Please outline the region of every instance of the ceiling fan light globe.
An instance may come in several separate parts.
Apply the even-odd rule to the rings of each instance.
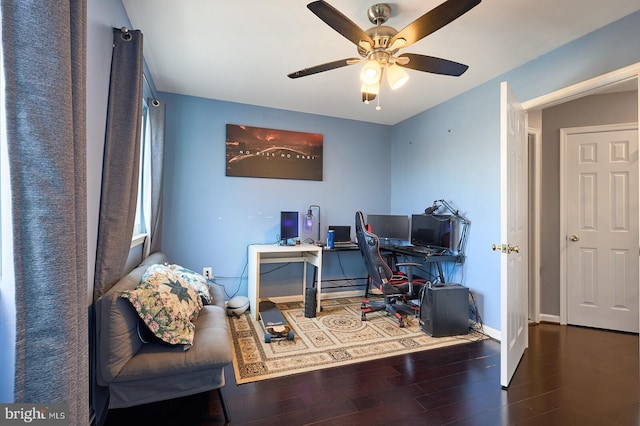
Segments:
[[[377,84],[380,80],[381,72],[381,67],[379,63],[375,60],[368,60],[365,64],[361,71],[360,76],[361,82],[369,86]]]
[[[408,81],[409,77],[408,73],[402,68],[395,64],[393,64],[387,67],[387,79],[390,86],[393,90],[395,90],[401,87]]]

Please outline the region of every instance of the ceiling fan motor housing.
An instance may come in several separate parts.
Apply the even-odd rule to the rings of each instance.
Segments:
[[[383,24],[388,20],[391,15],[391,8],[389,4],[383,3],[379,3],[381,4],[376,4],[372,6],[368,9],[368,20],[375,25],[379,25]]]
[[[389,26],[382,25],[388,20],[391,15],[391,8],[387,3],[374,4],[368,9],[368,20],[376,26],[366,30],[366,34],[375,42],[371,48],[373,50],[387,49],[389,40],[397,34],[397,30]],[[362,49],[358,49],[361,56],[366,57],[371,51],[363,48]]]
[[[369,29],[366,32],[374,41],[373,49],[387,49],[389,40],[398,32],[394,28],[387,26],[377,26]]]

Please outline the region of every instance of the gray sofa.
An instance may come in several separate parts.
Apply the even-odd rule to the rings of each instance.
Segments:
[[[172,346],[155,342],[143,343],[138,334],[139,317],[129,300],[119,297],[121,291],[136,289],[143,274],[150,265],[166,263],[168,258],[162,253],[154,253],[118,282],[96,302],[97,339],[97,381],[99,385],[108,387],[110,395],[109,408],[121,408],[184,396],[218,388],[225,416],[228,422],[228,412],[220,391],[224,383],[224,367],[232,362],[232,352],[222,290],[218,285],[209,285],[212,301],[198,313],[193,344],[186,352],[182,346]]]

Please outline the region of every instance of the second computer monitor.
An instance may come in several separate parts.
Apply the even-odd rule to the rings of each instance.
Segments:
[[[454,253],[458,252],[459,223],[457,219],[450,215],[435,215],[418,214],[412,215],[411,226],[411,244],[418,246],[424,246],[449,250]]]
[[[371,231],[381,239],[406,241],[409,237],[409,217],[406,215],[391,215],[369,214],[367,217],[367,224],[371,227]]]

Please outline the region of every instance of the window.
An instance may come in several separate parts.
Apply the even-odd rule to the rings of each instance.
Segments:
[[[148,232],[146,219],[150,217],[151,190],[150,183],[151,158],[150,145],[150,126],[148,114],[148,106],[145,98],[143,100],[141,134],[140,163],[138,185],[138,193],[136,205],[136,213],[132,238],[132,247],[143,243]]]

